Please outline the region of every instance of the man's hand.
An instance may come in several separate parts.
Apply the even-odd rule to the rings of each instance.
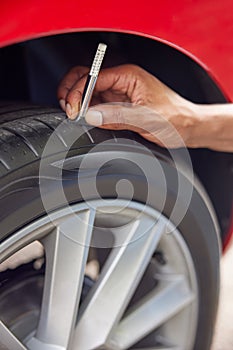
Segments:
[[[92,105],[86,116],[86,120],[89,124],[103,128],[119,130],[127,129],[137,132],[146,139],[168,148],[176,148],[185,146],[192,147],[208,147],[213,149],[229,151],[233,151],[232,132],[233,116],[232,105],[197,105],[183,98],[146,71],[136,65],[123,65],[102,70],[99,75],[92,100]],[[58,97],[62,108],[70,119],[74,119],[79,111],[84,87],[89,70],[87,67],[76,66],[68,73],[61,82],[58,89]]]
[[[86,116],[86,121],[92,125],[108,129],[126,129],[138,132],[143,137],[153,142],[173,148],[184,146],[192,143],[192,133],[198,121],[193,112],[194,105],[177,94],[153,76],[139,67],[134,65],[124,65],[120,66],[101,70],[97,81],[92,101],[92,103],[95,107],[90,108]],[[72,69],[63,79],[58,89],[58,97],[62,108],[66,113],[69,118],[73,119],[77,116],[80,106],[85,83],[89,69],[86,67],[78,67]],[[115,102],[126,103],[120,104]]]

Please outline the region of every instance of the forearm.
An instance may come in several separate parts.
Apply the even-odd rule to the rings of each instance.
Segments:
[[[233,104],[214,104],[210,105],[194,105],[194,110],[196,117],[196,122],[193,130],[192,137],[188,146],[193,147],[203,147],[208,148],[219,151],[233,152]]]

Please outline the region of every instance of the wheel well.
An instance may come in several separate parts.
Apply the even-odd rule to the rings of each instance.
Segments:
[[[131,34],[107,32],[79,32],[45,37],[24,42],[6,47],[0,50],[0,69],[3,83],[0,91],[2,98],[23,98],[36,103],[43,104],[56,104],[56,85],[65,72],[74,65],[90,65],[95,50],[97,45],[100,41],[106,42],[109,46],[104,62],[105,67],[128,63],[139,65],[156,76],[183,96],[197,103],[208,103],[225,102],[226,100],[220,89],[204,69],[196,62],[192,59],[176,49],[161,42],[148,38]]]
[[[223,93],[206,71],[195,61],[176,49],[156,40],[131,34],[108,32],[80,32],[44,37],[13,45],[0,49],[0,70],[1,78],[0,95],[3,100],[22,100],[42,105],[58,106],[56,91],[59,81],[68,70],[75,65],[90,65],[97,45],[101,41],[107,43],[109,47],[104,63],[105,67],[128,63],[139,65],[156,76],[166,84],[186,98],[197,103],[224,103],[226,100]],[[232,154],[203,149],[190,151],[193,162],[194,169],[207,191],[215,207],[219,220],[223,238],[229,226],[231,212],[232,194],[232,177],[231,170],[233,159]]]

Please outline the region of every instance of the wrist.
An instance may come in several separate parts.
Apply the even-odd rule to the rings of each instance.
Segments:
[[[221,133],[221,124],[219,118],[213,114],[213,110],[212,106],[208,105],[203,105],[191,103],[190,111],[191,110],[190,114],[192,121],[192,125],[190,129],[189,138],[186,143],[187,147],[194,148],[213,148],[213,144],[218,138]]]
[[[202,106],[194,103],[190,103],[189,106],[189,115],[188,117],[191,122],[190,123],[191,126],[189,132],[189,136],[186,142],[187,147],[194,148],[198,148],[205,147],[204,142],[205,144],[205,136],[207,125],[207,119],[203,116],[203,112],[201,107]]]
[[[200,110],[200,106],[196,104],[189,101],[185,100],[185,103],[183,102],[180,104],[178,114],[180,116],[179,121],[180,119],[180,123],[177,124],[178,128],[181,132],[180,133],[186,146],[190,148],[194,148],[205,147],[201,145],[203,141],[201,133],[203,132],[202,130],[200,134],[200,127],[202,124],[202,129],[204,128],[203,125],[204,123],[202,119],[202,115]],[[177,119],[176,122],[178,121]]]

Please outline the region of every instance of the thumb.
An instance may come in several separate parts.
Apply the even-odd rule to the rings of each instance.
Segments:
[[[131,106],[133,105],[128,106],[124,106],[117,104],[118,105],[110,104],[106,105],[97,105],[89,109],[87,113],[85,118],[87,123],[91,125],[108,129],[119,130],[127,129],[134,131],[139,131],[141,122],[142,115],[139,110],[141,108],[135,108]]]

